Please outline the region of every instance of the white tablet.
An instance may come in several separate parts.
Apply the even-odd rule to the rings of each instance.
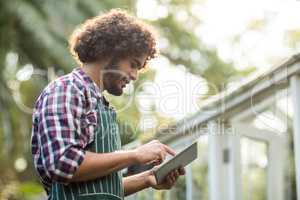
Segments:
[[[167,175],[172,171],[181,167],[184,167],[190,163],[197,158],[197,151],[198,153],[197,146],[197,142],[195,142],[191,145],[190,145],[183,150],[175,156],[161,164],[159,167],[154,170],[154,174],[157,182],[158,184],[162,182],[166,176]]]

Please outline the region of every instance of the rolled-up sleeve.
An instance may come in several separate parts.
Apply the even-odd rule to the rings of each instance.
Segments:
[[[43,167],[48,177],[53,180],[64,183],[68,183],[75,173],[84,159],[85,153],[85,146],[92,140],[93,136],[94,125],[96,124],[96,119],[90,123],[85,127],[82,126],[82,121],[85,121],[85,104],[86,104],[84,96],[79,90],[72,85],[66,85],[62,84],[54,87],[44,98],[42,102],[42,108],[39,115],[40,116],[39,125],[40,147]]]

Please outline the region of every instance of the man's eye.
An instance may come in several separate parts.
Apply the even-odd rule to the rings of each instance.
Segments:
[[[133,63],[131,63],[131,68],[136,69],[138,68],[137,64]]]

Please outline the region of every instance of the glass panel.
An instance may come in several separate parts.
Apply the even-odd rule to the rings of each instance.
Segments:
[[[193,190],[193,199],[209,200],[209,191],[208,185],[209,187],[208,180],[208,137],[206,136],[201,136],[199,140],[198,141],[198,158],[193,162],[192,167],[193,187],[192,192]]]
[[[242,192],[243,200],[267,200],[267,163],[268,162],[267,157],[267,144],[263,142],[253,140],[246,138],[241,138],[241,145],[242,177]]]

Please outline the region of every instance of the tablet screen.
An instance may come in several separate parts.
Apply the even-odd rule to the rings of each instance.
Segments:
[[[154,172],[155,177],[158,184],[162,182],[164,180],[165,176],[169,174],[172,171],[181,167],[184,167],[190,163],[197,158],[197,151],[198,153],[197,146],[197,142],[194,142],[194,143],[183,150],[175,156],[160,165]]]

